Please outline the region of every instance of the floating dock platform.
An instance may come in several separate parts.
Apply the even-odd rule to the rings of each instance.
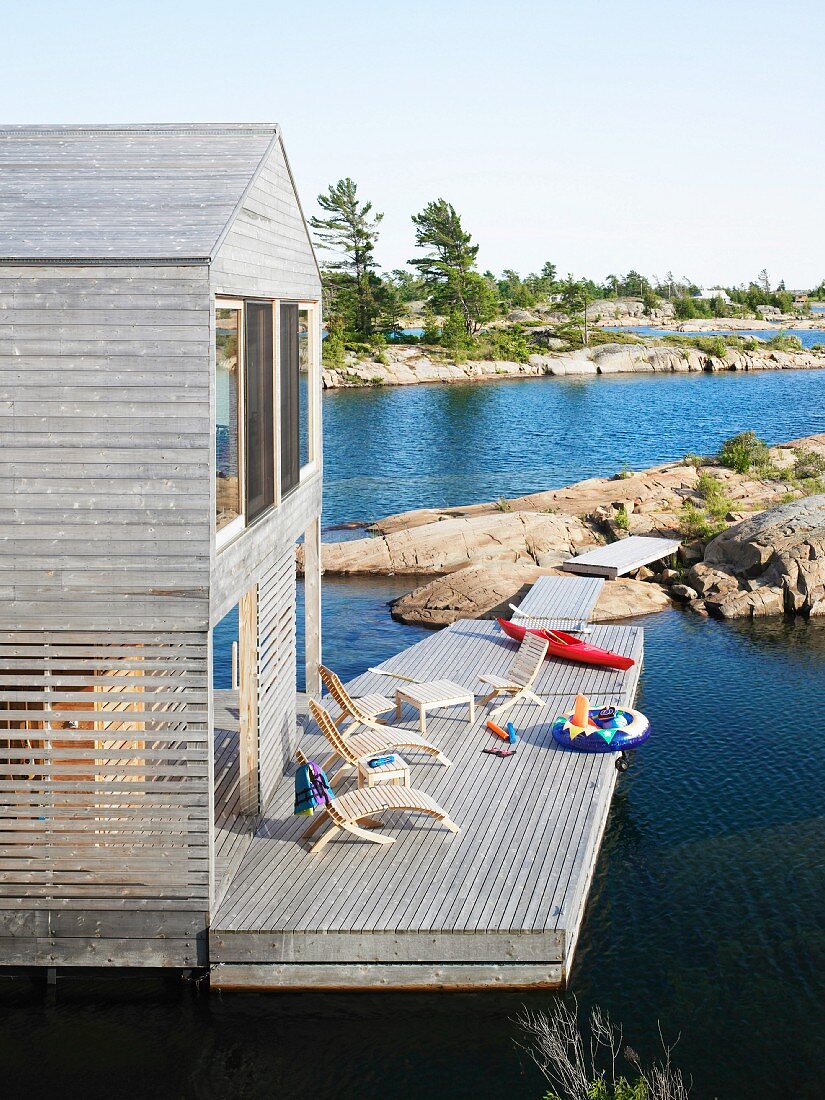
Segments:
[[[351,837],[334,840],[316,857],[300,839],[308,820],[293,816],[293,774],[281,782],[249,841],[234,847],[228,834],[220,847],[230,870],[208,938],[212,985],[229,989],[317,988],[453,988],[562,986],[569,975],[617,777],[615,756],[574,753],[559,748],[550,736],[553,719],[572,708],[576,693],[586,692],[593,706],[633,704],[642,663],[643,631],[635,626],[593,626],[590,642],[635,658],[627,672],[554,660],[546,660],[534,687],[546,705],[518,703],[507,714],[521,733],[516,755],[503,759],[481,752],[496,742],[485,726],[485,707],[470,726],[464,706],[430,713],[427,734],[454,763],[449,769],[420,754],[403,753],[411,768],[410,785],[431,793],[462,830],[455,836],[427,817],[384,814],[384,830],[397,841],[380,847]],[[478,693],[480,673],[505,674],[517,649],[491,621],[459,621],[385,662],[381,671],[419,679],[448,679]],[[399,682],[370,671],[349,683],[353,695],[378,692],[392,697]],[[300,747],[308,757],[323,761],[330,752],[314,723],[301,736]],[[418,713],[406,706],[400,723],[416,730]],[[231,730],[233,716],[225,711],[223,724]],[[552,609],[536,601],[535,614]],[[231,736],[220,742],[231,753]],[[222,721],[216,702],[216,728]]]
[[[624,575],[652,562],[660,560],[677,552],[681,545],[681,541],[647,536],[630,536],[610,544],[604,545],[563,562],[563,569],[569,572],[611,579]]]

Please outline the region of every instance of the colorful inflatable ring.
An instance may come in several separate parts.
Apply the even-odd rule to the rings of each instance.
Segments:
[[[650,722],[641,712],[628,708],[617,708],[614,718],[606,721],[599,717],[599,708],[588,711],[590,722],[598,728],[571,737],[570,723],[571,715],[563,715],[556,719],[552,728],[553,738],[561,747],[575,751],[596,753],[619,752],[635,748],[645,742],[650,734]]]

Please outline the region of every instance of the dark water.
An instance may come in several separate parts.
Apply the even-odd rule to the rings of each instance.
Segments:
[[[652,719],[654,735],[619,784],[592,891],[570,989],[583,1009],[596,1002],[622,1023],[627,1041],[647,1059],[658,1052],[657,1022],[669,1042],[681,1035],[674,1059],[695,1081],[693,1096],[742,1100],[822,1097],[825,1077],[825,732],[825,624],[778,620],[740,625],[712,622],[675,610],[645,619],[646,651],[639,704]],[[57,1003],[50,1006],[27,979],[0,981],[0,1064],[8,1096],[319,1098],[539,1098],[543,1081],[516,1044],[518,1011],[551,1004],[551,994],[313,994],[196,996],[180,981],[119,974],[108,981],[61,981]],[[772,441],[825,430],[825,374],[784,372],[771,375],[608,379],[569,383],[545,380],[329,394],[325,397],[326,523],[372,517],[419,504],[458,503],[524,492],[631,465],[637,468],[693,451],[710,452],[735,431],[750,428]],[[424,631],[391,623],[385,602],[410,587],[403,579],[324,580],[325,658],[347,678],[417,640]],[[227,676],[231,618],[216,633],[218,677]]]
[[[790,335],[798,337],[803,348],[809,349],[816,345],[825,345],[825,330],[819,329],[801,329],[793,328],[769,330],[763,329],[727,329],[723,327],[709,331],[685,333],[675,329],[669,330],[651,326],[623,326],[619,327],[606,327],[606,331],[618,331],[635,333],[641,335],[659,336],[672,335],[688,335],[698,337],[736,335],[743,337],[754,337],[763,342],[767,342],[781,331],[782,335]]]
[[[595,1001],[623,1023],[626,1040],[645,1057],[656,1053],[658,1020],[669,1041],[681,1034],[675,1060],[695,1078],[694,1096],[741,1100],[821,1097],[825,1060],[825,891],[825,742],[818,717],[825,712],[825,625],[777,621],[736,627],[673,611],[646,619],[646,659],[640,704],[652,719],[654,736],[619,783],[570,987],[583,1009]],[[214,995],[199,1000],[178,985],[129,984],[120,976],[108,985],[61,985],[57,1005],[49,1006],[25,983],[0,985],[0,1062],[7,1095],[109,1097],[287,1097],[304,1100],[332,1097],[539,1098],[540,1078],[515,1046],[515,1018],[523,1005],[540,1009],[552,1000],[549,994]],[[357,664],[331,639],[335,661],[347,674],[395,650],[404,637],[388,634]],[[366,607],[354,596],[349,608]]]

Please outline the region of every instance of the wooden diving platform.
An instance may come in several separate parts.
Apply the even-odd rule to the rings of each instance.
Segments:
[[[349,838],[334,840],[316,857],[300,839],[308,819],[293,816],[293,773],[279,785],[227,885],[209,934],[211,982],[221,988],[436,988],[561,986],[569,974],[617,776],[614,755],[575,754],[558,748],[549,731],[555,716],[571,709],[577,692],[587,692],[593,705],[632,704],[642,663],[643,633],[639,627],[593,626],[592,642],[634,657],[637,663],[626,672],[556,660],[546,661],[534,687],[547,705],[517,704],[508,714],[522,735],[515,755],[505,759],[481,753],[496,742],[485,726],[485,708],[479,708],[472,727],[464,710],[433,711],[428,720],[428,735],[454,763],[448,769],[422,754],[403,753],[411,768],[411,785],[429,792],[462,829],[456,836],[425,817],[384,814],[384,831],[397,841],[384,847]],[[381,670],[419,679],[447,678],[478,693],[478,673],[505,674],[517,649],[492,621],[459,621],[385,662]],[[392,697],[397,680],[369,671],[348,685],[355,695],[379,691]],[[314,723],[301,735],[300,746],[307,756],[323,762],[329,751]],[[417,713],[405,706],[400,724],[417,729]],[[348,778],[338,790],[353,789]]]
[[[529,619],[545,628],[572,629],[586,624],[598,600],[604,585],[604,579],[592,577],[565,577],[552,575],[539,577],[514,612],[514,619]]]
[[[569,572],[613,579],[631,572],[654,561],[660,560],[677,552],[681,544],[680,540],[665,539],[657,537],[639,536],[630,536],[614,543],[602,546],[563,562],[563,569]]]

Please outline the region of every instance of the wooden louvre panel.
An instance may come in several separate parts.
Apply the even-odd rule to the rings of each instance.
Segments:
[[[274,415],[274,348],[272,303],[248,301],[246,306],[245,381],[245,415],[246,507],[247,521],[251,521],[274,504],[275,492]]]
[[[149,903],[198,912],[208,905],[208,783],[207,634],[115,634],[55,632],[1,632],[0,647],[0,910],[141,910]]]
[[[295,610],[296,580],[294,552],[290,550],[274,561],[259,584],[258,601],[259,640],[258,663],[259,689],[258,712],[259,747],[259,777],[261,797],[264,805],[280,780],[295,748],[297,737],[295,706],[296,682],[296,614]]]
[[[281,493],[284,497],[300,483],[300,374],[299,369],[298,304],[282,303],[280,307],[280,379],[281,401]]]

